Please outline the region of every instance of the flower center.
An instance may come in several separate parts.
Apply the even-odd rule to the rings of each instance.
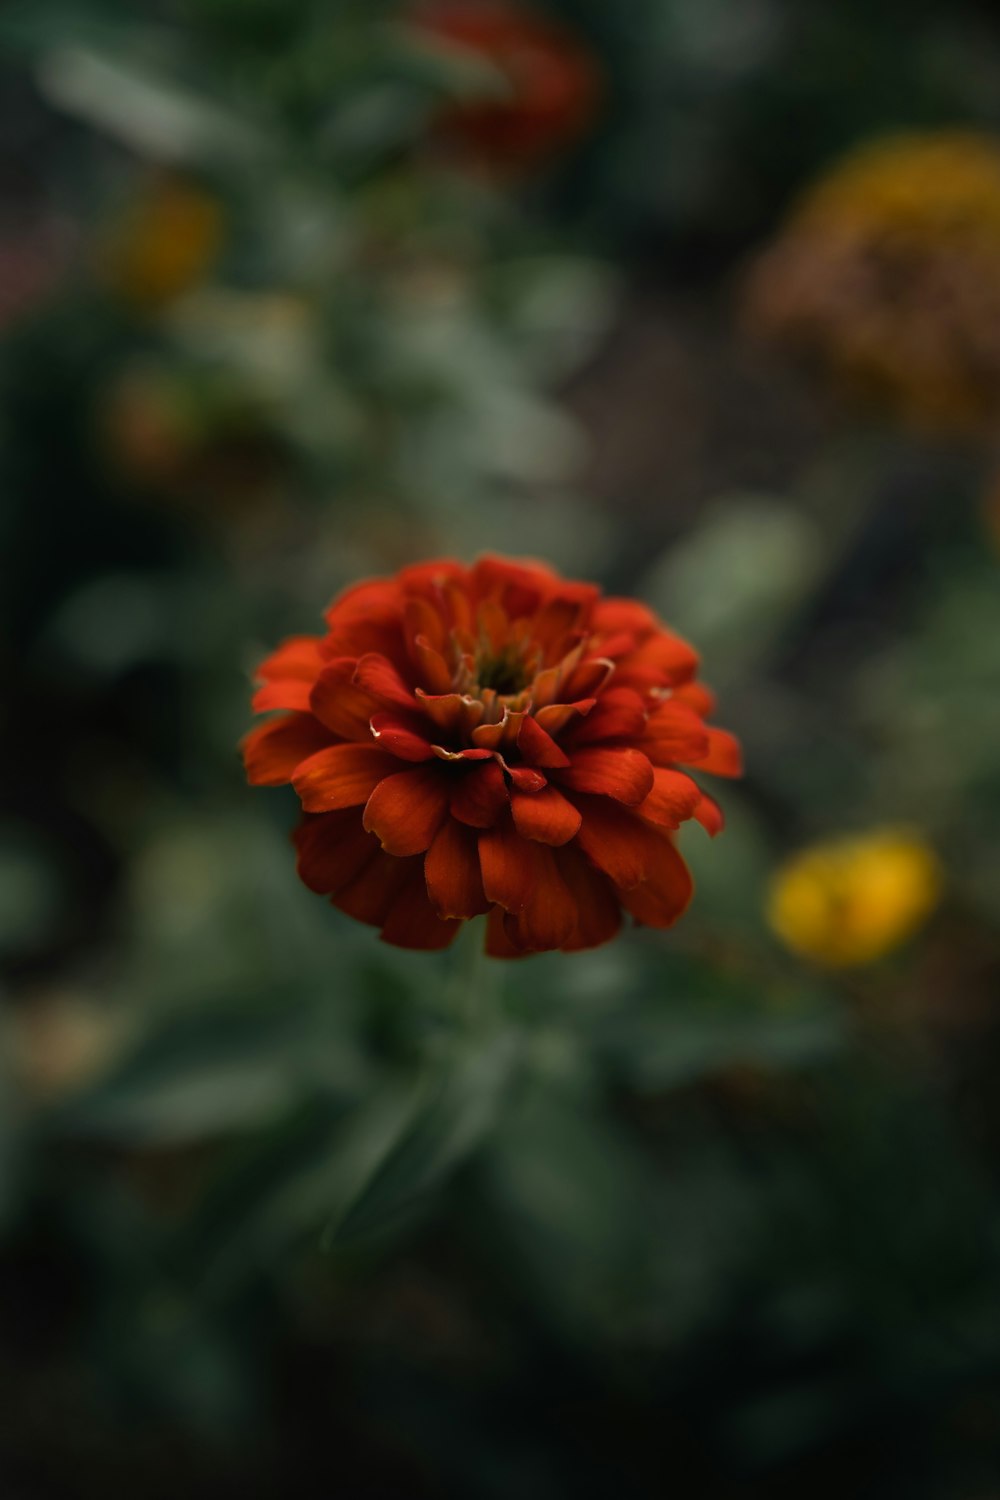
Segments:
[[[481,653],[477,659],[475,671],[477,684],[480,690],[490,690],[501,696],[516,696],[525,690],[531,679],[522,649],[512,646],[505,648],[498,653]]]

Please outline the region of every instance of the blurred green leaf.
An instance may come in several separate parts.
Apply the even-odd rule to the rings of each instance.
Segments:
[[[385,1227],[444,1181],[481,1144],[497,1120],[517,1054],[517,1034],[502,1029],[450,1057],[446,1056],[419,1086],[410,1121],[359,1192],[331,1225],[328,1235],[330,1244],[368,1234]]]

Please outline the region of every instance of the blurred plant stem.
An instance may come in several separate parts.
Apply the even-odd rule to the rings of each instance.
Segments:
[[[457,1020],[470,1037],[481,1036],[495,1029],[502,1018],[503,974],[503,961],[488,958],[478,923],[470,923],[468,931],[462,933],[454,953],[455,960],[451,984],[453,1009]]]

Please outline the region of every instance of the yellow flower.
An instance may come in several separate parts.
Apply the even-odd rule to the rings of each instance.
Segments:
[[[920,839],[889,828],[813,846],[790,859],[772,880],[767,913],[770,926],[788,947],[824,965],[835,967],[869,964],[896,948],[917,930],[940,898],[941,872],[933,852]]]
[[[123,299],[144,310],[157,310],[200,282],[218,257],[224,235],[224,215],[219,201],[198,187],[180,179],[171,178],[157,181],[134,201],[125,216],[114,228],[101,247],[100,268],[104,278]]]
[[[1000,406],[1000,142],[972,131],[955,130],[897,135],[860,147],[805,193],[779,235],[753,266],[747,286],[746,308],[749,325],[820,368],[845,395],[885,407],[900,420],[925,431],[980,435],[998,421]]]

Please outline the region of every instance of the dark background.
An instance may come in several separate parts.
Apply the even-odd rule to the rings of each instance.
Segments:
[[[766,0],[548,0],[600,76],[600,98],[574,136],[530,162],[481,161],[453,135],[455,102],[488,93],[496,77],[416,38],[385,0],[189,0],[8,4],[0,12],[0,958],[4,973],[0,1099],[0,1489],[14,1500],[109,1494],[441,1500],[852,1497],[993,1500],[1000,1494],[1000,864],[1000,582],[991,432],[953,443],[839,399],[743,331],[742,278],[797,194],[847,148],[898,128],[1000,127],[1000,32],[989,5]],[[345,583],[425,556],[524,553],[646,599],[696,642],[747,755],[748,777],[721,790],[729,827],[716,842],[685,833],[699,895],[675,933],[629,933],[605,951],[477,968],[473,932],[447,956],[395,952],[298,886],[287,841],[295,798],[246,788],[234,746],[247,726],[251,667],[284,634],[318,629],[322,606]],[[936,852],[943,894],[921,932],[859,967],[827,968],[787,951],[767,925],[767,890],[791,856],[819,841],[898,826]]]

